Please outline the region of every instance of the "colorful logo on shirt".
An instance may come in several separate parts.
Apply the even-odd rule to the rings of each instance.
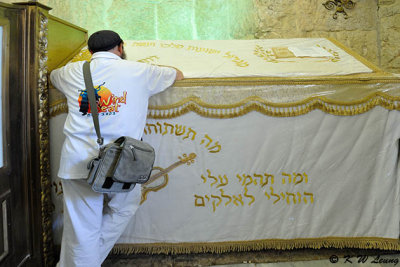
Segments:
[[[122,104],[126,104],[127,91],[124,91],[122,96],[117,96],[112,93],[109,89],[104,86],[105,82],[104,83],[95,87],[95,97],[97,104],[97,109],[99,114],[104,115],[115,115],[119,110]],[[91,106],[90,108],[87,92],[86,90],[81,90],[79,96],[78,100],[80,109],[79,110],[83,116],[91,114]]]

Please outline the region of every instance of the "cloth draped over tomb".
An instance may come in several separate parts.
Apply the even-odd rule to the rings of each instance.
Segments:
[[[177,67],[184,72],[186,79],[175,83],[171,88],[150,99],[148,117],[143,139],[155,147],[157,155],[153,175],[160,176],[156,181],[142,187],[142,203],[135,216],[113,250],[119,253],[143,252],[152,253],[180,253],[238,251],[268,248],[282,249],[335,247],[399,249],[399,222],[398,155],[400,132],[400,77],[383,71],[334,40],[321,38],[301,39],[208,41],[125,41],[125,47],[129,60]],[[57,131],[51,131],[53,194],[56,211],[54,218],[56,243],[59,239],[61,226],[61,192],[56,174],[63,136]],[[51,89],[51,130],[60,127],[65,119],[66,103],[62,95]],[[90,53],[84,48],[72,61],[90,60]]]

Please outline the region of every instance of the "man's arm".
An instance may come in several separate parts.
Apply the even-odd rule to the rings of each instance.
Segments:
[[[174,67],[165,65],[156,65],[160,67],[165,67],[172,68],[176,70],[176,76],[175,81],[183,80],[184,79],[184,75],[183,75],[182,71],[181,71],[178,69]]]

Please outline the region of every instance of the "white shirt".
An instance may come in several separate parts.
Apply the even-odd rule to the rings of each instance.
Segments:
[[[149,97],[164,90],[174,83],[176,75],[176,70],[172,68],[155,66],[142,63],[125,60],[110,52],[98,52],[93,54],[90,66],[93,84],[96,89],[100,104],[99,119],[101,133],[104,138],[104,144],[112,142],[117,138],[124,135],[138,139],[142,136],[146,121]],[[88,106],[87,97],[82,68],[84,61],[70,63],[63,67],[52,71],[50,77],[52,84],[66,96],[68,105],[68,113],[64,127],[65,140],[62,149],[60,167],[58,176],[65,179],[77,179],[86,178],[88,174],[87,163],[94,157],[98,155],[97,139],[90,110]]]

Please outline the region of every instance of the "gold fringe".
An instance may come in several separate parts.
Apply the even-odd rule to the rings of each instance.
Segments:
[[[55,103],[51,104],[49,110],[50,108],[50,117],[54,117],[63,113],[67,113],[68,111],[68,107],[66,99],[62,100],[56,102],[58,103]]]
[[[327,99],[326,97],[311,97],[301,101],[290,103],[271,103],[257,96],[249,97],[235,104],[222,104],[218,105],[205,103],[199,97],[190,97],[172,105],[160,106],[149,106],[148,118],[159,119],[169,119],[181,116],[189,112],[194,112],[203,117],[224,119],[242,116],[252,111],[256,111],[265,115],[276,117],[292,117],[306,114],[317,109],[329,114],[343,116],[351,116],[361,114],[366,112],[377,106],[380,106],[389,110],[400,110],[400,97],[396,97],[379,92],[376,92],[359,100],[348,102]]]
[[[171,243],[119,244],[115,245],[113,249],[113,254],[132,254],[136,253],[157,254],[177,254],[200,253],[213,253],[238,252],[271,249],[284,250],[288,250],[306,248],[318,249],[325,248],[335,248],[342,249],[347,248],[370,249],[393,250],[400,250],[400,243],[399,239],[395,239],[374,237],[324,237],[322,238],[310,238],[288,239],[269,239],[249,241],[216,242],[202,243]]]

